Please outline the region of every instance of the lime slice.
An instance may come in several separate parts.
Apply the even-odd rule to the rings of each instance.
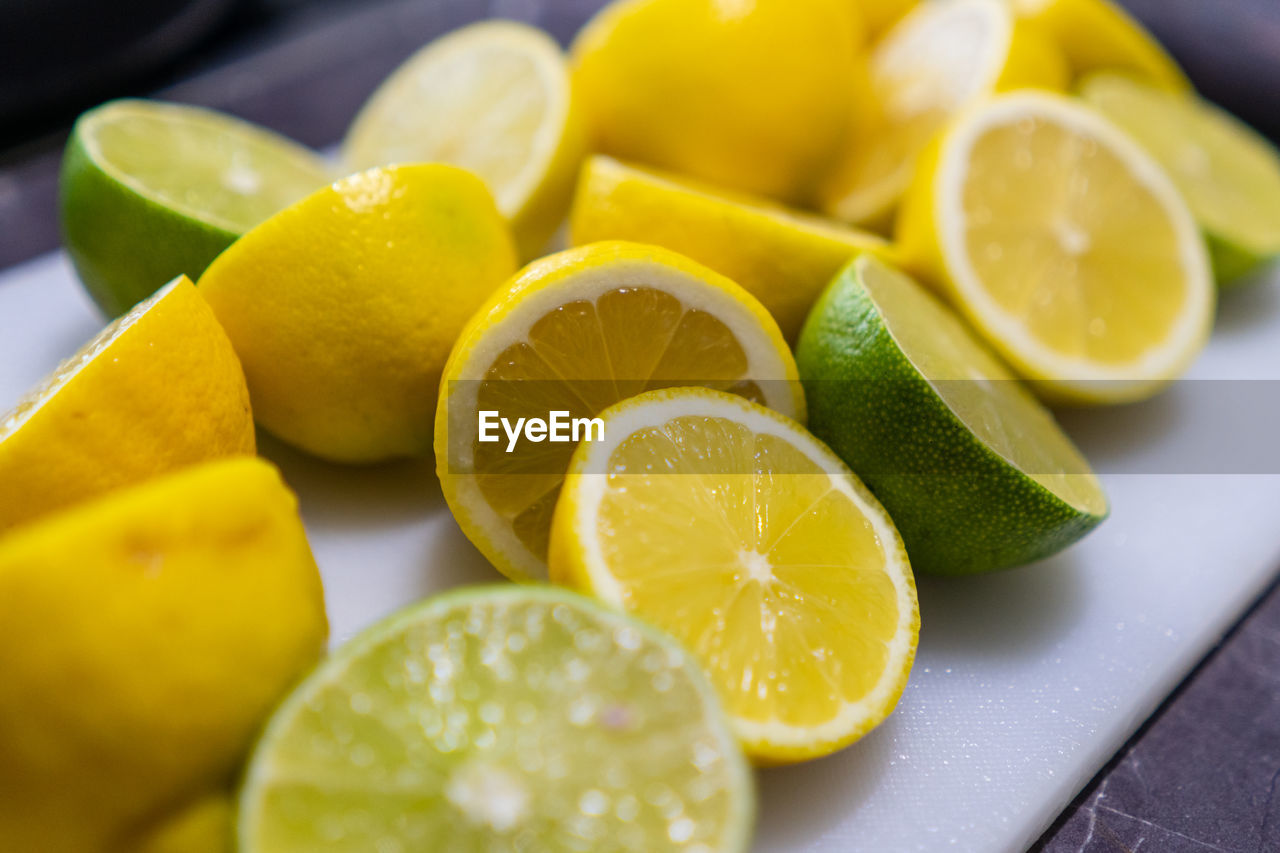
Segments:
[[[1280,253],[1280,155],[1262,136],[1226,112],[1192,95],[1169,92],[1118,74],[1096,74],[1087,79],[1080,90],[1083,98],[1128,132],[1168,171],[1205,233],[1219,284],[1229,285]]]
[[[362,853],[415,850],[488,851],[742,851],[748,845],[754,805],[750,772],[703,673],[673,639],[566,590],[506,586],[455,591],[395,615],[351,642],[304,682],[270,723],[251,761],[240,802],[240,853]]]
[[[91,296],[108,315],[117,316],[181,273],[196,279],[217,254],[249,228],[328,182],[329,168],[317,154],[280,136],[233,117],[190,106],[138,100],[110,101],[80,116],[73,129],[64,158],[61,180],[60,214],[65,243],[75,267]]]
[[[866,255],[847,268],[820,299],[801,336],[797,356],[810,407],[810,429],[832,447],[869,486],[889,512],[903,538],[915,570],[937,574],[972,574],[1020,565],[1061,550],[1097,526],[1108,515],[1107,499],[1088,465],[1050,415],[948,309],[909,278]]]

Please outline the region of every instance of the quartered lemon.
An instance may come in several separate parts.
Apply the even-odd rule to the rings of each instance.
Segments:
[[[1008,0],[1022,18],[1035,24],[1052,36],[1067,58],[1073,73],[1077,75],[1095,71],[1122,71],[1139,76],[1163,88],[1176,91],[1190,91],[1191,84],[1175,61],[1143,26],[1119,5],[1111,0]]]
[[[549,557],[552,577],[638,615],[675,635],[706,666],[748,754],[761,763],[785,763],[823,756],[856,740],[882,721],[897,704],[914,659],[919,621],[914,582],[902,543],[885,510],[838,458],[799,424],[740,398],[704,388],[656,390],[619,404],[603,413],[605,441],[583,443],[575,453],[555,516]]]
[[[575,444],[531,437],[513,443],[496,425],[485,442],[479,425],[482,411],[515,425],[521,418],[549,421],[552,412],[564,412],[567,419],[590,419],[613,403],[652,388],[686,384],[708,385],[748,396],[793,417],[803,418],[804,402],[793,358],[776,324],[756,299],[725,277],[664,248],[607,241],[566,251],[530,264],[476,313],[458,340],[445,368],[436,417],[436,461],[445,497],[461,529],[501,572],[515,579],[546,578],[545,559],[552,512]]]
[[[1206,343],[1216,298],[1207,252],[1195,220],[1166,172],[1133,139],[1095,111],[1071,99],[1050,94],[1018,93],[994,99],[959,118],[931,153],[916,180],[899,222],[900,248],[911,266],[936,282],[991,346],[1040,392],[1057,399],[1101,404],[1146,398],[1181,373]]]
[[[1219,285],[1230,285],[1280,253],[1280,155],[1264,137],[1228,113],[1188,93],[1167,92],[1126,76],[1100,73],[1088,77],[1081,88],[1080,96],[1133,136],[1168,171],[1205,233]]]
[[[659,245],[684,254],[734,280],[759,299],[772,314],[788,340],[793,342],[814,300],[838,270],[854,256],[866,252],[889,254],[889,244],[878,236],[776,204],[632,166],[598,155],[589,159],[582,172],[570,219],[570,242],[579,245],[612,238]]]
[[[568,67],[560,47],[540,29],[512,21],[486,21],[452,32],[413,55],[378,88],[355,119],[343,144],[343,160],[353,170],[398,163],[445,161],[482,177],[511,226],[524,256],[533,257],[546,245],[567,211],[578,167],[586,147],[586,126],[570,87]]]
[[[244,375],[228,338],[190,280],[180,277],[115,321],[0,418],[0,530],[42,514],[184,466],[214,458],[255,452],[255,435]]]
[[[367,630],[324,663],[284,704],[269,724],[250,764],[240,801],[237,850],[246,853],[379,853],[393,851],[576,853],[744,853],[750,842],[754,809],[752,777],[709,682],[692,657],[662,632],[574,593],[546,586],[506,586],[455,590],[412,607]]]
[[[918,158],[936,134],[963,107],[991,93],[1026,87],[1061,89],[1069,82],[1065,63],[1055,45],[1033,27],[1017,20],[1004,0],[937,0],[921,4],[882,38],[870,56],[871,88],[879,115],[871,130],[856,135],[842,160],[821,190],[823,210],[844,221],[875,227],[888,225],[901,197],[911,181]]]
[[[919,285],[892,268],[870,257],[853,262],[832,284],[815,306],[796,350],[810,408],[810,428],[868,484],[893,517],[916,571],[944,575],[967,575],[1018,566],[1060,551],[1094,529],[1108,514],[1107,498],[1088,464],[1044,408],[954,314]]]

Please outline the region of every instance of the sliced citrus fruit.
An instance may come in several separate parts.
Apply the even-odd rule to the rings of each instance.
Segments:
[[[108,316],[116,317],[179,274],[198,277],[209,263],[241,234],[279,210],[323,186],[330,179],[328,165],[312,151],[270,131],[214,111],[179,104],[120,99],[90,110],[77,119],[66,148],[60,182],[60,216],[65,245],[76,269],[91,296]]]
[[[181,276],[106,328],[0,419],[0,530],[52,510],[209,458],[254,453],[255,437],[245,378],[229,340],[191,281]]]
[[[401,456],[428,456],[432,446],[432,413],[442,369],[456,337],[472,313],[517,267],[511,235],[481,180],[460,168],[437,163],[385,167],[354,174],[317,192],[259,225],[223,253],[200,278],[200,287],[242,359],[257,421],[279,438],[332,461],[365,463]]]
[[[1206,235],[1218,282],[1229,285],[1280,254],[1280,156],[1266,139],[1233,116],[1193,95],[1167,92],[1122,75],[1101,73],[1089,76],[1081,88],[1081,96],[1135,138],[1169,172]]]
[[[853,256],[867,251],[888,255],[890,246],[882,238],[838,223],[749,196],[740,195],[620,163],[606,156],[593,156],[583,168],[570,219],[570,243],[578,245],[614,238],[662,246],[682,253],[739,283],[766,306],[788,340],[794,340],[812,303],[825,285]]]
[[[1090,108],[1066,97],[1037,93],[1018,93],[997,98],[969,112],[952,126],[920,171],[899,223],[900,249],[911,265],[942,286],[951,301],[1010,364],[1047,396],[1082,402],[1118,402],[1145,398],[1181,373],[1206,342],[1214,309],[1214,286],[1204,242],[1185,202],[1163,169],[1124,132]]]
[[[230,787],[267,715],[323,653],[327,630],[323,592],[294,497],[273,466],[253,457],[238,457],[192,466],[75,506],[0,535],[0,667],[4,674],[0,714],[0,850],[60,853],[127,851],[212,853],[227,850],[231,836]]]
[[[508,586],[454,591],[415,606],[367,630],[328,660],[287,700],[267,728],[250,764],[239,805],[239,849],[245,853],[369,853],[377,851],[443,850],[480,853],[502,850],[741,853],[749,843],[754,806],[751,776],[712,689],[697,665],[672,639],[628,617],[569,592],[546,587]]]
[[[528,258],[540,253],[566,214],[578,168],[586,147],[586,126],[571,90],[566,62],[560,47],[543,31],[514,21],[486,21],[452,32],[413,55],[381,85],[358,114],[343,144],[343,160],[354,170],[399,163],[443,161],[467,169],[483,179],[512,227],[522,253]]]
[[[1019,16],[1044,29],[1059,45],[1075,74],[1107,70],[1119,70],[1140,76],[1163,88],[1176,91],[1190,91],[1192,86],[1177,63],[1142,25],[1118,4],[1108,0],[1011,0]]]
[[[881,505],[834,454],[799,424],[741,398],[708,389],[684,388],[648,392],[603,412],[604,441],[582,443],[575,454],[555,516],[550,553],[551,576],[642,617],[679,638],[707,668],[748,754],[762,763],[784,763],[820,757],[856,740],[882,721],[897,704],[914,659],[919,621],[914,582],[901,539]]]
[[[796,354],[810,407],[810,427],[868,484],[893,517],[916,571],[946,575],[973,574],[1018,566],[1060,551],[1096,527],[1107,516],[1107,499],[1089,466],[1048,412],[948,308],[900,272],[870,257],[853,262],[822,296],[805,328]]]
[[[918,158],[933,138],[957,112],[975,100],[995,92],[1025,87],[1060,89],[1068,83],[1065,63],[1054,45],[1033,27],[1018,21],[1004,0],[938,0],[921,4],[878,42],[870,56],[871,90],[879,110],[878,123],[869,131],[857,135],[821,192],[822,208],[836,218],[873,227],[888,226],[899,200],[910,183]]]
[[[505,437],[481,442],[480,413],[486,411],[515,424],[521,418],[547,420],[552,412],[565,412],[570,419],[591,418],[612,403],[651,388],[685,384],[709,385],[742,393],[794,417],[803,417],[804,401],[792,356],[775,323],[756,299],[730,280],[667,249],[620,242],[604,242],[569,250],[531,264],[480,309],[459,338],[445,368],[436,419],[436,460],[444,495],[462,530],[502,573],[516,579],[546,578],[545,558],[552,511],[575,444],[531,438],[514,446]]]

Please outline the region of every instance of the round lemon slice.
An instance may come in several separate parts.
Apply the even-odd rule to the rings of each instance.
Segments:
[[[579,445],[555,515],[550,554],[551,577],[634,613],[676,635],[706,666],[748,754],[761,763],[785,763],[823,756],[856,740],[883,720],[897,704],[914,659],[919,621],[914,582],[902,542],[884,509],[842,462],[799,424],[740,398],[703,388],[654,390],[604,412],[604,441]]]
[[[545,246],[567,212],[579,163],[586,150],[586,127],[573,100],[565,58],[559,46],[547,35],[534,27],[511,21],[489,21],[466,27],[435,41],[411,57],[377,89],[354,121],[343,144],[343,159],[353,171],[396,163],[440,161],[466,168],[485,181],[503,214],[509,219],[523,255],[531,258]]]
[[[953,303],[1010,365],[1048,397],[1086,403],[1124,402],[1148,397],[1182,372],[1206,342],[1214,309],[1214,285],[1205,245],[1193,216],[1167,174],[1134,140],[1096,112],[1066,97],[1040,93],[1018,93],[994,99],[959,118],[927,159],[908,198],[898,225],[903,255],[914,268],[941,285]]]
[[[743,394],[793,417],[804,417],[804,399],[793,357],[774,321],[758,301],[735,283],[673,252],[655,247],[608,241],[570,250],[532,263],[476,313],[459,338],[446,365],[437,409],[435,443],[437,466],[445,498],[462,530],[499,570],[513,579],[546,578],[545,557],[552,513],[575,443],[554,439],[553,413],[561,412],[567,422],[588,420],[578,437],[595,436],[589,421],[609,405],[649,389],[684,384],[707,385]],[[538,420],[550,427],[540,435],[522,426]],[[505,433],[509,427],[518,431],[514,441]]]
[[[919,5],[883,37],[870,56],[871,88],[880,115],[877,124],[870,132],[859,134],[821,192],[822,209],[839,219],[873,227],[886,226],[910,181],[920,154],[951,117],[974,100],[995,92],[1027,87],[1063,89],[1068,81],[1065,62],[1054,44],[1033,27],[1017,20],[1004,0],[940,0]]]

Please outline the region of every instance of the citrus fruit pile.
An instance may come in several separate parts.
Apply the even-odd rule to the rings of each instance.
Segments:
[[[756,806],[749,766],[808,761],[852,744],[886,719],[904,695],[921,627],[914,572],[964,577],[1028,564],[1070,547],[1109,515],[1104,487],[1046,406],[1135,402],[1157,393],[1191,364],[1209,336],[1219,287],[1239,286],[1280,251],[1280,156],[1255,133],[1203,100],[1154,38],[1107,0],[617,0],[597,13],[566,50],[534,27],[500,20],[471,25],[423,47],[368,97],[333,162],[266,130],[199,108],[139,100],[107,102],[76,122],[64,160],[60,208],[67,250],[88,292],[113,322],[0,421],[0,849],[88,853],[310,853],[314,851],[745,851]],[[321,584],[291,492],[256,451],[254,425],[334,465],[431,456],[456,525],[512,584],[448,592],[387,618],[318,663],[327,629]]]

